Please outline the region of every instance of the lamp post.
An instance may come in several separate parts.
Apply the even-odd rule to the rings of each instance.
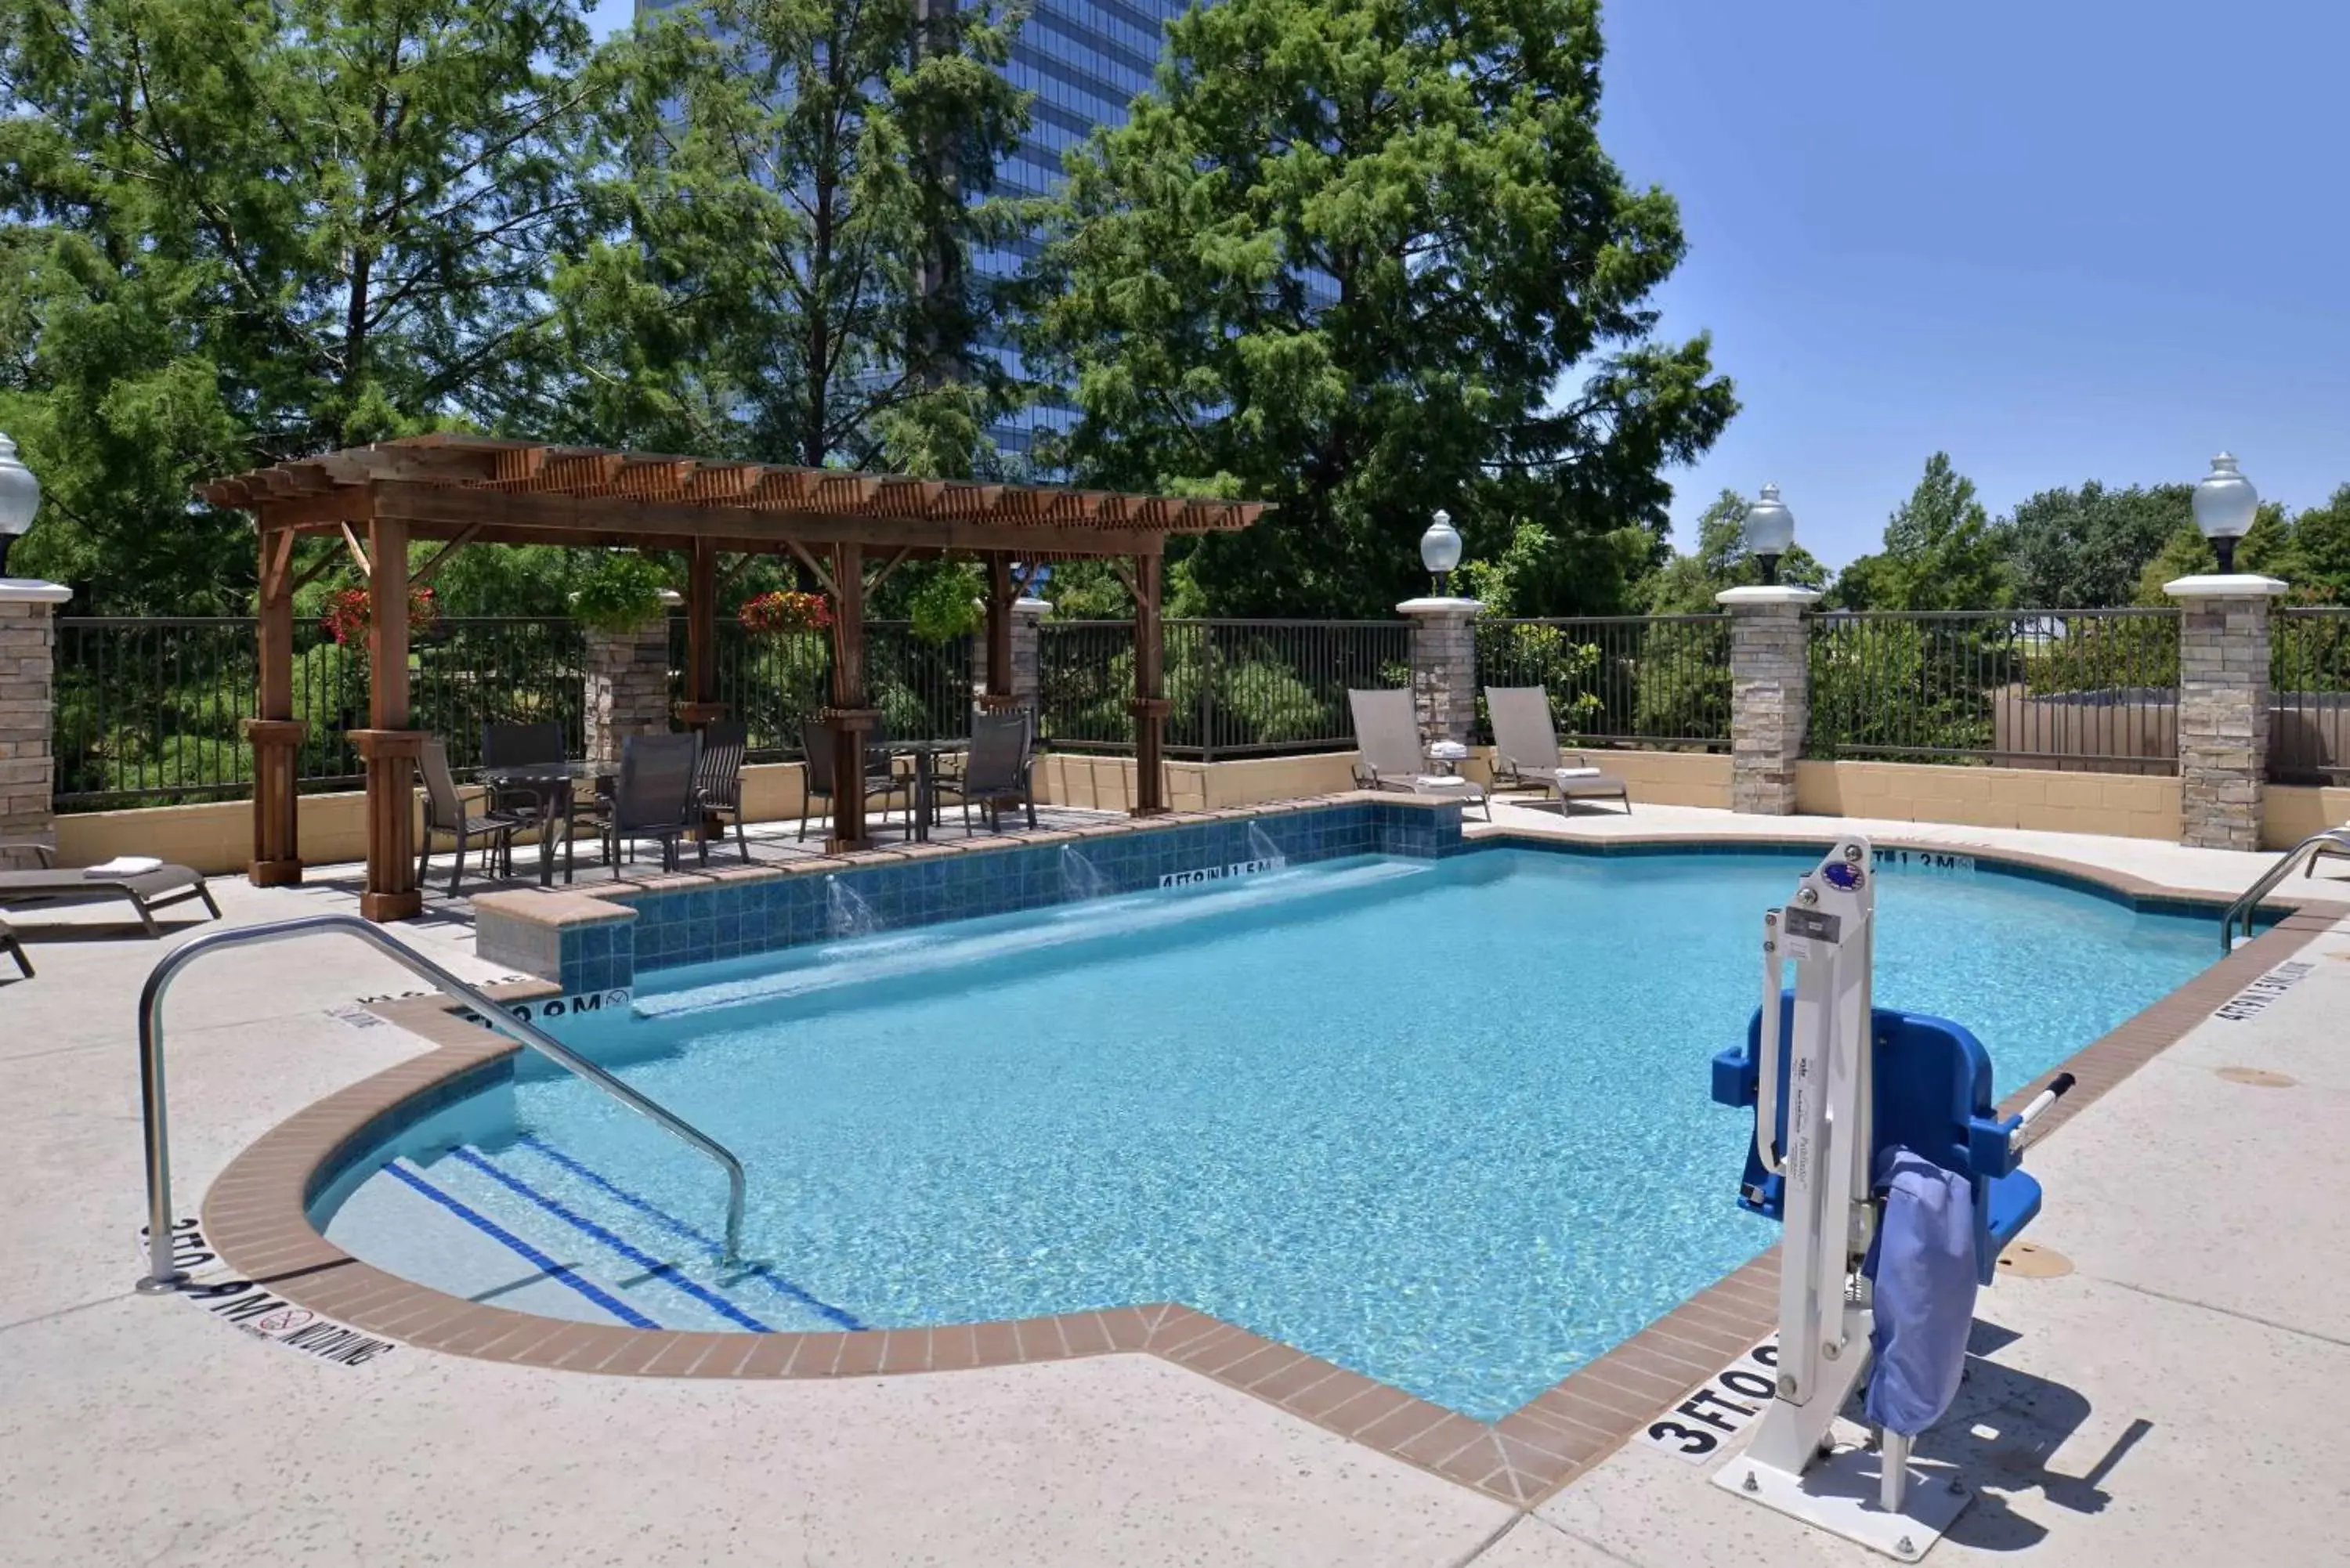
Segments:
[[[2236,543],[2247,534],[2256,516],[2259,500],[2255,486],[2238,471],[2237,460],[2224,451],[2211,460],[2211,471],[2195,486],[2191,509],[2199,530],[2214,545],[2220,576],[2234,574],[2233,557]]]
[[[41,501],[41,490],[36,476],[17,459],[16,443],[4,434],[0,434],[0,578],[6,576],[6,556],[13,541],[28,530]]]
[[[1794,520],[1792,511],[1782,503],[1777,485],[1767,483],[1762,487],[1760,499],[1746,510],[1743,519],[1743,539],[1748,551],[1758,560],[1764,586],[1777,586],[1780,559],[1793,545]]]
[[[1419,543],[1420,553],[1425,567],[1434,576],[1436,597],[1446,597],[1449,590],[1449,575],[1458,566],[1462,551],[1462,540],[1453,526],[1448,511],[1438,510]]]

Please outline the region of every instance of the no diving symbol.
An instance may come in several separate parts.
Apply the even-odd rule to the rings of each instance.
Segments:
[[[290,1307],[266,1315],[253,1325],[260,1334],[270,1335],[278,1334],[307,1325],[316,1315],[307,1309]]]

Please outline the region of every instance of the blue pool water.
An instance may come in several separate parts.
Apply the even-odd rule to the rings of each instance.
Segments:
[[[724,1278],[712,1258],[723,1190],[712,1169],[580,1082],[534,1068],[423,1123],[323,1199],[331,1235],[358,1254],[470,1293],[584,1317],[694,1327],[895,1326],[964,1322],[1166,1300],[1181,1302],[1481,1418],[1503,1415],[1769,1244],[1774,1228],[1733,1206],[1746,1122],[1709,1101],[1709,1058],[1742,1033],[1758,991],[1760,913],[1786,900],[1808,858],[1779,854],[1590,857],[1499,849],[1434,862],[1367,859],[854,941],[660,977],[636,1021],[587,1023],[572,1037],[743,1157],[751,1174],[750,1277]],[[2003,1094],[2174,988],[2210,961],[2210,920],[2147,912],[2041,880],[1894,871],[1880,878],[1877,1002],[1968,1023],[1991,1050]],[[471,1239],[436,1249],[409,1218],[423,1188],[439,1213],[470,1215]],[[538,1256],[498,1276],[496,1231]]]

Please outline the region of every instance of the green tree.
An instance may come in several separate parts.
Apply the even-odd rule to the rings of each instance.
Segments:
[[[2252,525],[2237,545],[2234,559],[2238,571],[2274,575],[2296,584],[2301,575],[2296,524],[2281,504],[2265,502],[2259,507]],[[2178,577],[2217,571],[2216,550],[2189,517],[2172,531],[2159,553],[2144,567],[2137,583],[2137,602],[2145,605],[2176,605],[2162,586]]]
[[[2141,573],[2182,524],[2190,524],[2192,487],[2183,483],[2112,490],[2092,480],[2078,487],[2043,490],[2016,507],[2008,531],[2016,603],[2032,607],[2089,608],[2125,605],[2134,598]]]
[[[1641,586],[1667,549],[1658,535],[1644,527],[1558,535],[1539,523],[1520,522],[1499,552],[1486,558],[1463,562],[1460,579],[1465,593],[1485,604],[1488,613],[1509,617],[1561,617],[1635,613]]]
[[[2282,563],[2279,572],[2294,588],[2298,597],[2331,604],[2350,604],[2350,483],[2337,487],[2324,505],[2302,510],[2292,518],[2290,557]]]
[[[1736,409],[1731,384],[1712,371],[1708,341],[1657,342],[1648,297],[1684,253],[1678,208],[1663,192],[1630,190],[1597,143],[1601,45],[1596,0],[1547,0],[1466,9],[1431,0],[1221,0],[1170,22],[1154,88],[1135,101],[1128,122],[1070,154],[1056,240],[1035,272],[1035,361],[1073,386],[1080,418],[1057,456],[1087,482],[1161,492],[1254,495],[1280,507],[1253,530],[1203,540],[1189,562],[1194,581],[1221,612],[1377,614],[1422,587],[1414,545],[1434,509],[1454,511],[1472,548],[1502,551],[1530,518],[1557,540],[1638,526],[1661,534],[1670,492],[1659,471],[1704,452]]]
[[[617,41],[601,67],[613,110],[598,122],[599,177],[588,192],[602,231],[556,278],[567,340],[583,379],[575,417],[599,439],[819,466],[891,467],[961,475],[981,463],[984,425],[1008,388],[981,334],[998,306],[987,284],[965,264],[971,248],[1009,237],[1021,210],[991,196],[995,170],[1025,127],[1028,99],[999,73],[1020,14],[981,4],[933,16],[912,0],[712,0],[648,20]]]
[[[584,116],[588,34],[567,0],[0,0],[0,418],[42,477],[50,500],[16,563],[81,586],[88,607],[109,611],[241,609],[255,570],[244,521],[195,503],[191,486],[222,472],[439,425],[538,424],[556,389],[546,285],[554,255],[577,247],[582,213],[572,173]]]
[[[1853,561],[1838,577],[1831,600],[1843,608],[1916,611],[1991,609],[2007,605],[2012,599],[2005,526],[1994,523],[1977,496],[1972,482],[1956,472],[1947,453],[1938,452],[1928,461],[1922,478],[1908,498],[1887,519],[1881,553]]]
[[[1713,614],[1718,608],[1716,596],[1731,588],[1761,583],[1761,569],[1745,548],[1742,522],[1750,504],[1749,499],[1725,487],[1697,521],[1697,547],[1691,554],[1676,556],[1641,584],[1644,610],[1654,615]],[[1817,589],[1826,585],[1831,574],[1798,543],[1780,560],[1781,582]]]

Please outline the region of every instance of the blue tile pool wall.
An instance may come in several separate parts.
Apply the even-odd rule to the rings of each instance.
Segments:
[[[565,928],[560,934],[559,984],[571,995],[629,986],[641,972],[734,958],[822,940],[833,934],[832,903],[854,894],[880,929],[924,925],[1064,903],[1076,897],[1065,851],[1083,855],[1108,894],[1152,888],[1168,874],[1262,859],[1266,847],[1288,861],[1302,863],[1373,853],[1435,858],[1464,849],[1459,805],[1419,806],[1383,802],[1353,803],[1249,818],[1228,818],[998,849],[975,850],[643,896],[632,901],[636,920]]]

